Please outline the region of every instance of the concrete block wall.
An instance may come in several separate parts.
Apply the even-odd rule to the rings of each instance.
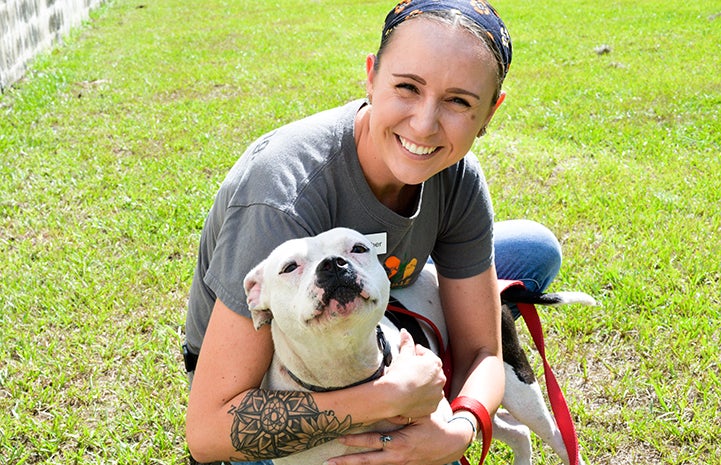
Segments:
[[[90,10],[106,0],[0,0],[0,91],[3,91],[24,75],[31,60],[40,52],[47,50],[56,43],[73,28],[81,24],[83,20],[88,19]]]

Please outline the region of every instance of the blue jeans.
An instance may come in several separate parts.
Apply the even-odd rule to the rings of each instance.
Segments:
[[[494,223],[494,242],[496,271],[499,279],[522,281],[528,290],[536,292],[545,291],[560,270],[562,255],[560,244],[554,234],[543,225],[529,220],[511,220]],[[514,304],[509,305],[515,319],[520,318],[520,313]]]
[[[554,234],[543,225],[529,220],[511,220],[494,223],[494,232],[495,264],[499,279],[521,280],[529,291],[543,291],[548,287],[559,271],[562,259],[561,247]]]

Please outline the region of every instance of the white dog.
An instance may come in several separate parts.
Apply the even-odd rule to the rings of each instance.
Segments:
[[[274,357],[263,384],[265,389],[313,391],[338,389],[358,384],[381,376],[391,357],[398,354],[400,331],[384,314],[389,300],[389,282],[368,238],[353,230],[337,228],[313,237],[291,240],[280,245],[245,277],[244,284],[255,327],[270,323],[275,349]],[[504,361],[506,366],[506,387],[502,410],[494,417],[494,436],[513,448],[515,465],[531,464],[531,447],[529,427],[556,451],[567,465],[568,457],[559,432],[544,402],[540,389],[518,340],[513,319],[504,305],[503,334]],[[392,297],[410,309],[433,321],[445,342],[447,337],[433,265],[425,267],[418,282],[409,288],[394,290]],[[355,452],[335,440],[283,459],[274,459],[276,464],[319,465],[330,457]],[[583,293],[547,294],[537,303],[591,303],[592,299]],[[422,323],[421,327],[431,349],[439,353],[438,340],[428,324]],[[366,431],[388,432],[400,426],[385,422],[362,429]],[[450,407],[445,400],[438,407],[444,416],[451,418]]]

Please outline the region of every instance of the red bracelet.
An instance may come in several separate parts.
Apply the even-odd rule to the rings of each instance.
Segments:
[[[476,419],[480,427],[482,434],[482,452],[479,465],[483,463],[488,453],[492,439],[492,424],[491,419],[487,410],[480,402],[472,398],[465,396],[461,396],[454,399],[451,403],[451,408],[454,413],[459,410],[465,410],[470,412]]]

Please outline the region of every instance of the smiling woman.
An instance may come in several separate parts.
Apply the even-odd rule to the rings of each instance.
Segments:
[[[549,284],[560,268],[560,247],[550,231],[532,222],[511,223],[494,231],[493,213],[485,177],[470,147],[484,132],[504,98],[500,88],[511,61],[511,41],[503,22],[487,2],[462,0],[406,0],[392,8],[387,17],[378,54],[366,57],[366,97],[283,126],[253,142],[228,175],[205,222],[189,304],[186,331],[190,352],[200,353],[190,395],[187,419],[188,444],[195,458],[203,461],[276,459],[315,444],[291,423],[284,425],[282,444],[264,441],[268,433],[238,419],[255,417],[274,409],[258,391],[272,358],[274,341],[266,327],[255,330],[247,302],[255,302],[257,295],[237,283],[285,240],[313,236],[340,226],[365,234],[383,238],[378,258],[392,287],[412,287],[430,256],[438,272],[443,313],[453,351],[454,378],[448,380],[451,395],[473,399],[471,413],[465,407],[455,414],[467,420],[447,422],[436,414],[444,378],[437,355],[419,349],[403,359],[403,367],[395,360],[380,379],[337,391],[285,396],[289,410],[312,404],[315,412],[332,412],[349,425],[367,424],[386,419],[403,418],[403,435],[394,434],[393,441],[379,442],[377,432],[345,436],[345,444],[365,448],[367,453],[326,458],[335,465],[415,462],[450,463],[461,457],[481,424],[476,420],[496,411],[503,395],[504,371],[501,356],[500,315],[496,268],[504,270],[502,278],[525,280],[534,291]],[[291,262],[280,275],[292,278],[299,264]],[[345,291],[331,295],[334,305],[345,299]],[[304,296],[313,287],[297,283]],[[228,439],[243,436],[242,444]]]

